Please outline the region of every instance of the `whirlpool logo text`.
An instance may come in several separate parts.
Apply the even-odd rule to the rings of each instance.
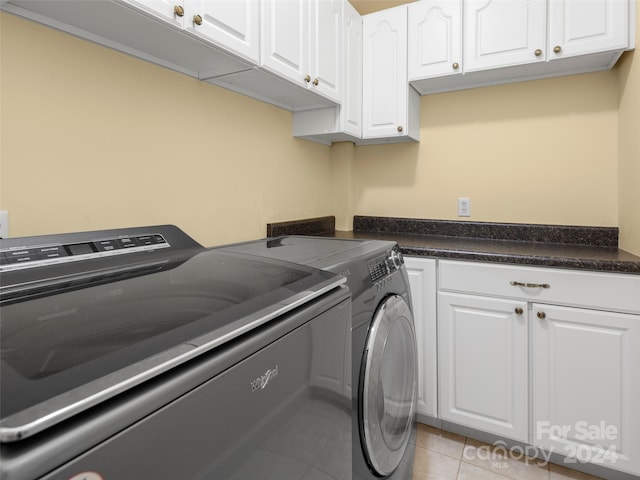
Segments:
[[[273,368],[269,369],[262,375],[258,377],[250,382],[251,386],[251,391],[254,392],[258,390],[262,390],[266,388],[270,381],[278,375],[278,365],[275,365]]]

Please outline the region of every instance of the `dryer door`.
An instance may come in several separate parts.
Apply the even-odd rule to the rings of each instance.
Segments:
[[[391,474],[398,466],[403,457],[412,432],[416,407],[417,376],[416,343],[413,319],[408,305],[400,296],[394,295],[389,297],[381,304],[376,312],[368,337],[360,380],[360,403],[359,407],[361,440],[369,466],[378,474],[384,476]]]

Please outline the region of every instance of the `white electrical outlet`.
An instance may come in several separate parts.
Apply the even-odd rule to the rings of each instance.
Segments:
[[[458,198],[458,216],[461,217],[470,217],[471,215],[471,210],[470,212],[471,204],[471,199],[469,198]]]
[[[0,211],[0,238],[7,238],[9,234],[8,215],[8,211]]]

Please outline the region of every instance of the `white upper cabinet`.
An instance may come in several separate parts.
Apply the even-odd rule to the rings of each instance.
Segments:
[[[551,0],[549,6],[549,59],[554,59],[613,50],[625,49],[629,44],[628,2],[621,0]]]
[[[309,32],[308,52],[306,56],[309,60],[308,73],[311,79],[310,86],[319,93],[338,102],[341,100],[342,43],[343,27],[342,23],[343,15],[343,0],[308,0],[309,12],[308,18]]]
[[[184,27],[190,32],[224,47],[256,64],[260,63],[259,58],[260,7],[259,0],[185,0],[185,6]],[[162,4],[171,2],[160,1]]]
[[[347,0],[174,0],[102,0],[80,1],[58,0],[37,1],[29,0],[0,0],[1,9],[91,41],[277,106],[293,111],[328,108],[339,104],[341,83],[342,2]]]
[[[408,46],[408,72],[409,80],[462,73],[462,0],[428,0],[408,4],[408,36],[410,40]]]
[[[362,134],[362,17],[349,2],[345,1],[340,4],[343,9],[341,32],[342,65],[339,71],[340,79],[339,91],[341,91],[340,105],[310,110],[296,111],[293,115],[293,136],[329,145],[334,142],[349,141],[353,142],[361,140]],[[326,83],[321,78],[319,87]]]
[[[288,79],[298,85],[312,90],[336,102],[340,102],[340,86],[342,31],[342,13],[341,0],[262,0],[261,64],[263,68]]]
[[[363,16],[363,139],[385,138],[392,142],[414,139],[419,139],[419,96],[417,102],[413,97],[412,90],[408,83],[407,68],[407,5],[396,7]]]
[[[344,132],[358,138],[362,136],[362,33],[362,17],[349,2],[344,2],[343,59],[343,95],[340,116],[341,127]]]
[[[296,0],[262,0],[261,65],[266,69],[287,78],[301,86],[305,86],[306,64],[305,65],[308,37],[305,22],[307,3]]]
[[[546,0],[465,0],[464,5],[465,12],[464,71],[468,72],[545,60],[546,38]]]
[[[422,94],[442,92],[505,83],[610,69],[625,50],[635,48],[635,0],[423,0],[409,5],[409,54],[408,61],[409,79],[413,87]],[[457,41],[462,38],[462,47]]]
[[[408,83],[406,67],[407,51],[407,6],[382,11],[364,16],[363,22],[363,121],[363,137],[380,137],[403,134],[407,117],[406,102],[406,87]]]
[[[23,0],[10,0],[0,4],[2,9],[57,29],[197,78],[203,78],[229,74],[251,68],[250,63],[221,42],[209,41],[204,37],[197,37],[187,32],[183,27],[188,26],[185,1],[179,0],[174,4],[163,0],[102,0],[80,1],[56,0],[41,1]],[[220,0],[210,0],[212,6],[226,3]]]
[[[126,2],[149,12],[170,23],[182,28],[184,23],[184,0],[123,0]]]

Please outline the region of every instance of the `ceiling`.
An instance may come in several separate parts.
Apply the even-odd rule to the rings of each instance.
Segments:
[[[363,15],[400,5],[410,3],[411,3],[415,0],[348,0],[360,14]]]

